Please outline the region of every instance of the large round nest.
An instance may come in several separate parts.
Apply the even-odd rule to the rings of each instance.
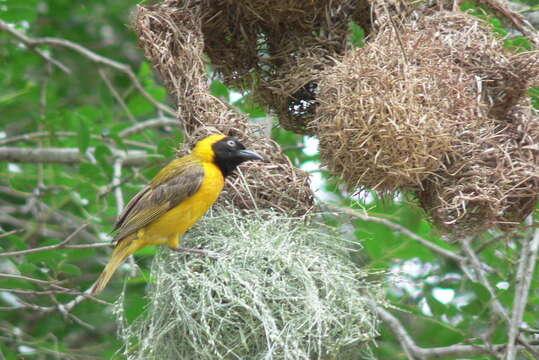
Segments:
[[[322,160],[334,174],[341,176],[351,189],[364,188],[383,191],[392,191],[404,188],[420,188],[422,180],[443,166],[443,161],[455,144],[455,130],[460,126],[464,132],[481,119],[473,90],[474,79],[444,65],[448,71],[436,74],[432,68],[417,64],[406,64],[399,49],[387,45],[388,39],[383,39],[351,54],[324,75],[320,84],[318,115],[314,125],[320,140],[320,148]],[[467,122],[469,118],[477,119],[473,122]]]
[[[176,254],[163,249],[156,257],[152,267],[153,283],[148,291],[149,305],[142,317],[121,331],[126,345],[126,354],[129,359],[300,359],[345,358],[345,353],[354,354],[354,360],[362,353],[367,355],[369,346],[377,334],[377,318],[367,303],[380,296],[380,285],[367,280],[368,273],[355,266],[349,258],[346,242],[332,230],[303,224],[304,219],[290,218],[262,211],[245,216],[237,214],[224,214],[208,217],[193,229],[184,240],[185,246],[208,249],[223,255],[219,257]]]
[[[351,189],[374,189],[382,191],[412,191],[417,193],[423,208],[443,230],[472,235],[494,226],[504,229],[511,229],[533,211],[539,192],[539,159],[535,147],[539,139],[536,113],[532,110],[526,92],[535,82],[539,73],[539,52],[532,52],[510,55],[504,49],[503,44],[481,20],[463,13],[439,11],[422,16],[409,16],[397,24],[381,26],[375,38],[363,48],[351,52],[322,74],[319,86],[319,101],[316,120],[311,124],[320,139],[321,158],[334,174],[342,177]]]

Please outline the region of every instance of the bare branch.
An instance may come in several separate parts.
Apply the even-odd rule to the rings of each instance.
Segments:
[[[509,317],[507,311],[497,297],[494,289],[484,274],[484,270],[477,255],[472,248],[470,244],[471,240],[470,238],[466,238],[461,241],[463,250],[470,261],[471,265],[474,269],[478,282],[482,284],[488,291],[491,296],[491,305],[493,312],[506,322],[510,323]],[[519,342],[529,351],[536,356],[539,356],[537,349],[534,349],[523,335],[519,333],[518,338]],[[459,264],[465,273],[469,276],[469,272],[464,271],[464,263]]]
[[[118,102],[123,109],[126,114],[131,122],[136,123],[136,119],[133,115],[129,108],[110,80],[103,69],[99,67],[98,72],[105,83],[114,97]]]
[[[29,148],[7,147],[0,147],[0,161],[4,161],[16,163],[53,163],[74,164],[86,161],[85,156],[80,153],[79,149],[73,148]],[[112,149],[113,157],[121,157],[125,160],[121,163],[125,166],[133,166],[138,167],[147,165],[151,159],[162,156],[158,154],[149,154],[144,151],[136,150],[130,150],[126,152],[114,149]],[[90,147],[89,152],[91,155],[95,149]]]
[[[75,293],[79,295],[67,303],[63,304],[58,304],[55,306],[42,306],[33,304],[25,303],[21,301],[22,305],[18,306],[0,308],[0,310],[13,310],[30,309],[45,312],[49,312],[57,310],[67,316],[67,313],[73,309],[79,303],[86,299],[90,299],[103,304],[110,305],[110,303],[97,298],[91,295],[92,286],[83,292],[78,291],[57,285],[58,281],[49,281],[37,279],[21,275],[2,273],[0,273],[0,278],[17,279],[51,287],[63,293]],[[11,291],[15,292],[19,289],[8,289],[5,291]],[[44,294],[53,294],[53,291],[48,291]]]
[[[407,331],[399,320],[388,311],[374,303],[370,303],[380,317],[389,327],[395,335],[408,356],[410,360],[419,359],[423,360],[433,358],[457,358],[466,356],[483,355],[497,355],[506,348],[506,344],[501,344],[490,345],[476,344],[472,345],[458,344],[444,347],[426,348],[417,346]]]
[[[0,20],[0,29],[8,32],[23,42],[46,59],[57,66],[61,67],[63,71],[69,72],[69,69],[53,59],[46,58],[44,53],[35,47],[39,45],[46,45],[64,47],[79,53],[83,56],[96,63],[108,66],[126,74],[140,93],[158,109],[172,116],[176,116],[175,111],[168,106],[155,100],[144,88],[131,68],[127,65],[99,55],[80,45],[71,41],[65,39],[49,37],[37,38],[31,38],[20,32],[14,29],[4,21]]]
[[[69,291],[70,289],[57,285],[58,281],[50,281],[33,278],[21,275],[16,274],[0,273],[0,278],[5,278],[10,279],[21,280],[31,282],[36,284],[49,286],[59,290],[65,291]]]
[[[145,130],[152,127],[157,127],[169,125],[177,126],[181,124],[179,120],[171,118],[165,117],[159,117],[159,118],[143,121],[145,122],[140,122],[120,132],[119,135],[121,137],[127,137]]]
[[[515,292],[513,308],[509,331],[508,346],[506,352],[506,360],[515,360],[517,355],[517,346],[516,344],[519,333],[519,329],[524,315],[526,305],[528,301],[529,291],[537,259],[537,253],[539,249],[539,230],[535,230],[532,240],[526,239],[523,242],[516,279],[517,283]]]
[[[63,238],[65,234],[52,230],[48,229],[47,227],[41,226],[33,222],[22,220],[7,214],[0,214],[0,223],[10,224],[15,227],[22,228],[26,231],[30,233],[36,233],[42,236],[46,237],[59,238]]]
[[[18,135],[3,139],[0,139],[0,145],[5,145],[16,142],[21,141],[28,141],[39,138],[44,137],[74,137],[79,135],[75,132],[65,131],[52,132],[44,131],[37,131],[34,132]],[[122,142],[128,145],[151,150],[155,151],[157,148],[156,146],[144,143],[137,141],[122,139]],[[89,136],[93,139],[103,141],[112,140],[103,136],[93,135],[93,134]]]
[[[13,256],[24,255],[32,253],[51,250],[58,249],[65,247],[69,241],[76,237],[75,236],[90,224],[84,224],[78,228],[64,240],[57,244],[38,248],[34,248],[25,250],[9,252],[0,253],[0,257]]]
[[[485,5],[505,18],[509,19],[513,26],[532,42],[535,46],[539,47],[539,35],[536,29],[529,22],[529,21],[520,14],[514,11],[497,0],[479,0],[479,2]]]
[[[114,163],[113,170],[112,188],[114,188],[117,209],[117,213],[120,214],[124,206],[124,200],[122,192],[120,185],[121,181],[122,162],[123,162],[122,158],[117,158]]]
[[[501,318],[507,321],[509,320],[508,315],[506,310],[500,302],[497,297],[496,293],[494,289],[488,280],[485,275],[480,261],[470,244],[472,238],[466,238],[461,241],[463,250],[469,260],[470,265],[474,268],[477,281],[487,289],[491,297],[492,308],[497,315]],[[475,278],[470,280],[475,281]]]
[[[17,229],[15,230],[10,231],[0,234],[0,238],[6,237],[8,236],[22,232],[26,231],[23,229]]]
[[[365,221],[379,223],[389,227],[405,235],[427,247],[433,251],[447,258],[460,263],[466,261],[463,257],[450,250],[441,247],[419,236],[401,225],[386,219],[377,217],[371,216],[349,208],[325,204],[331,210],[347,214]]]
[[[0,20],[0,30],[6,31],[26,44],[29,48],[40,56],[48,62],[54,65],[67,74],[71,73],[70,69],[59,61],[53,58],[45,52],[36,47],[32,40],[24,34],[22,32],[18,31],[8,24]]]

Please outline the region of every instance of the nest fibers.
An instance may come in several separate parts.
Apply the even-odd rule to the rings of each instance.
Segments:
[[[182,154],[193,145],[196,141],[209,134],[221,133],[237,137],[248,147],[261,153],[269,161],[265,162],[250,162],[242,166],[242,173],[234,180],[228,181],[222,199],[242,209],[272,208],[287,214],[298,215],[304,214],[312,207],[313,195],[310,189],[307,174],[293,166],[277,145],[250,125],[247,118],[231,108],[217,97],[211,95],[204,60],[205,36],[202,29],[207,5],[197,1],[169,1],[153,5],[139,6],[134,25],[146,55],[151,61],[178,104],[178,117],[190,142],[178,150]]]
[[[539,160],[536,147],[539,137],[537,116],[530,107],[526,92],[539,74],[539,57],[537,52],[507,56],[503,44],[476,18],[457,12],[437,11],[421,16],[409,16],[397,25],[380,26],[377,36],[363,48],[350,53],[321,76],[317,118],[312,124],[320,139],[321,157],[332,171],[343,178],[352,189],[368,188],[384,191],[413,191],[417,193],[423,207],[438,225],[451,232],[477,233],[496,225],[505,229],[513,227],[533,210],[539,191]]]
[[[310,129],[307,125],[314,117],[316,89],[319,73],[334,57],[341,57],[347,47],[348,25],[352,20],[359,24],[367,31],[370,27],[370,14],[367,0],[283,0],[242,0],[238,1],[203,1],[204,18],[202,30],[205,38],[205,50],[215,68],[222,76],[226,84],[238,88],[252,91],[257,101],[275,111],[282,126],[287,129],[300,133],[308,133]]]
[[[331,358],[348,359],[347,354],[353,354],[353,359],[358,359],[360,354],[368,355],[368,348],[377,334],[376,314],[369,307],[367,302],[380,298],[381,286],[366,280],[368,273],[358,268],[351,262],[343,239],[327,229],[305,226],[302,219],[285,217],[268,212],[256,212],[247,216],[230,214],[207,217],[189,233],[185,240],[189,247],[203,247],[223,255],[217,258],[190,254],[182,255],[164,250],[156,257],[152,267],[152,277],[155,281],[148,292],[150,298],[146,314],[120,331],[126,345],[126,354],[129,359],[313,359]]]

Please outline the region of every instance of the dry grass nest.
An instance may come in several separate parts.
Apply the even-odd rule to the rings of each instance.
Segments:
[[[182,122],[188,141],[179,149],[179,153],[183,154],[192,148],[193,144],[205,136],[218,133],[237,137],[248,147],[261,153],[268,161],[264,163],[260,162],[251,162],[243,166],[239,175],[228,181],[222,200],[241,209],[258,209],[271,208],[292,215],[303,215],[312,208],[313,196],[306,173],[294,167],[276,144],[268,138],[260,135],[259,131],[251,125],[245,115],[240,114],[210,92],[204,60],[205,36],[202,31],[204,20],[203,14],[207,14],[200,2],[188,1],[165,1],[159,4],[139,7],[135,22],[135,27],[144,51],[162,77],[170,92],[176,98],[178,106],[178,117]]]
[[[539,161],[535,145],[539,139],[536,114],[531,108],[526,92],[539,75],[539,57],[537,51],[509,56],[503,48],[503,42],[494,36],[489,28],[476,18],[457,12],[439,11],[425,16],[411,16],[396,26],[381,26],[379,32],[365,47],[349,53],[320,76],[319,97],[316,120],[311,125],[320,139],[321,158],[334,174],[342,177],[351,189],[374,189],[382,191],[413,191],[417,193],[423,207],[438,225],[451,232],[477,233],[495,225],[505,229],[513,227],[532,211],[538,198]]]
[[[272,212],[255,212],[246,216],[236,213],[223,212],[206,218],[183,239],[186,246],[204,248],[220,253],[219,257],[183,255],[164,250],[155,257],[151,273],[154,280],[147,293],[149,304],[144,314],[130,325],[126,325],[120,299],[117,313],[122,324],[120,333],[125,343],[125,356],[131,359],[326,359],[330,358],[347,359],[367,358],[370,346],[377,335],[378,318],[368,303],[373,301],[383,303],[381,285],[369,279],[370,274],[353,264],[348,253],[348,243],[334,230],[320,226],[303,224],[305,219],[285,217]]]
[[[329,63],[331,58],[341,56],[347,47],[348,23],[353,20],[367,30],[371,27],[368,0],[346,0],[342,1],[320,0],[310,0],[306,1],[292,0],[280,1],[244,0],[240,1],[205,1],[202,6],[204,10],[203,30],[205,41],[205,50],[215,68],[222,76],[226,84],[240,89],[251,90],[258,101],[276,112],[282,127],[300,133],[306,133],[310,130],[307,126],[314,116],[317,77],[320,71]]]

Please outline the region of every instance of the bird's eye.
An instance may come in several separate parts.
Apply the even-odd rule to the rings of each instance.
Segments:
[[[236,142],[233,140],[228,140],[227,143],[228,146],[233,148],[234,147],[236,146]]]

